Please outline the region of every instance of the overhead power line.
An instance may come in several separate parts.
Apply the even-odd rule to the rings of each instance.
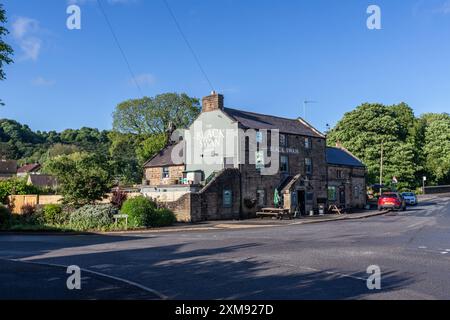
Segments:
[[[179,23],[175,15],[168,2],[168,0],[163,0],[181,36],[186,44],[192,55],[198,67],[206,80],[211,88],[212,91],[214,91],[214,87],[203,67],[200,61],[193,48],[188,40]]]
[[[138,89],[141,96],[144,96],[143,92],[136,79],[136,77],[132,69],[129,61],[121,45],[109,19],[105,11],[101,2],[101,0],[97,0],[97,3],[105,19],[107,25],[110,31],[119,50],[125,62],[133,81]]]

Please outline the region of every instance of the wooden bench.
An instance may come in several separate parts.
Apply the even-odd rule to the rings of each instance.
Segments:
[[[288,209],[274,208],[263,208],[261,212],[256,212],[256,216],[261,218],[262,220],[266,217],[274,217],[277,219],[282,220],[286,217],[290,220],[293,218]]]

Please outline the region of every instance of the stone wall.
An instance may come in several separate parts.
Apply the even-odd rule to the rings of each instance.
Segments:
[[[239,169],[229,168],[222,171],[207,185],[199,192],[201,203],[201,221],[212,220],[240,219],[241,203],[240,174]],[[226,204],[224,200],[225,192],[231,193],[231,197],[227,200],[231,200],[230,205]]]
[[[179,222],[196,222],[212,220],[218,220],[239,219],[241,198],[240,191],[240,177],[239,170],[235,169],[224,169],[207,185],[199,192],[191,192],[185,194],[175,201],[163,201],[159,204],[173,211],[176,215]],[[224,206],[224,191],[231,191],[231,206]]]
[[[177,184],[180,179],[183,178],[183,173],[185,169],[184,165],[177,166],[169,166],[169,178],[162,178],[163,171],[163,167],[159,167],[145,168],[145,180],[149,182],[147,183],[152,186],[167,185],[172,185]]]
[[[294,176],[301,174],[303,180],[307,178],[308,182],[304,189],[312,194],[312,199],[306,203],[306,210],[308,211],[317,208],[317,200],[320,198],[327,199],[327,173],[326,150],[326,140],[323,138],[311,138],[311,148],[305,148],[305,136],[287,135],[288,139],[287,148],[280,148],[280,156],[284,155],[288,157],[289,169],[287,173],[279,173],[274,175],[268,176],[261,175],[254,165],[246,164],[240,166],[242,178],[242,196],[244,203],[242,207],[243,215],[247,218],[254,217],[260,206],[248,207],[244,204],[252,201],[256,203],[258,190],[264,192],[265,196],[265,206],[273,206],[274,190],[279,186],[286,176]],[[312,161],[312,174],[306,175],[305,158],[310,158]],[[246,148],[247,156],[248,160],[248,148]]]
[[[366,172],[364,168],[330,165],[328,168],[328,187],[336,187],[336,200],[330,202],[339,204],[342,202],[340,198],[339,191],[342,189],[345,193],[345,206],[348,208],[363,208],[366,203]]]

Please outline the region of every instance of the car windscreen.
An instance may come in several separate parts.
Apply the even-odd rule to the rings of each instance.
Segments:
[[[403,193],[403,196],[406,196],[411,197],[415,195],[412,193]]]

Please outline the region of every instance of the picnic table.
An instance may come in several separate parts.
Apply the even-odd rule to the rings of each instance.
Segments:
[[[280,220],[281,220],[286,217],[290,220],[293,218],[289,211],[289,209],[277,208],[265,208],[261,209],[261,212],[257,212],[256,216],[262,219],[264,219],[264,217],[274,217]]]
[[[337,215],[342,215],[345,211],[345,207],[343,206],[338,205],[334,204],[333,204],[329,206],[328,211],[331,212],[339,214]]]

